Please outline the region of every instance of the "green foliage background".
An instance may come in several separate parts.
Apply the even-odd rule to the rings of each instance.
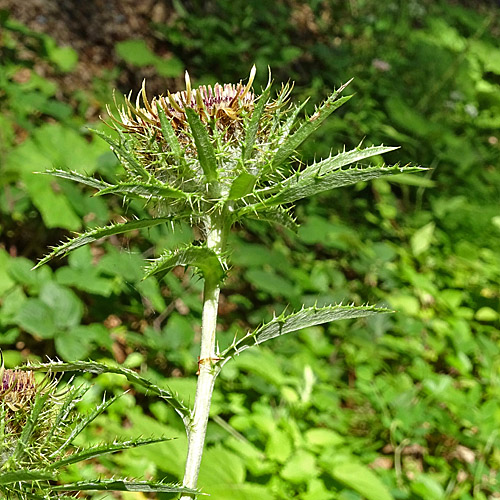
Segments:
[[[288,1],[278,2],[221,0],[167,4],[166,22],[150,22],[147,31],[110,47],[114,67],[96,71],[91,85],[68,91],[65,78],[79,72],[83,55],[39,32],[34,32],[2,10],[0,20],[0,344],[9,367],[33,358],[92,359],[123,364],[193,400],[201,307],[201,282],[182,272],[140,282],[142,267],[156,245],[173,246],[181,240],[192,241],[188,229],[173,236],[168,228],[158,227],[77,250],[66,259],[30,272],[49,246],[77,231],[143,212],[140,202],[123,207],[115,199],[91,198],[92,189],[33,173],[56,167],[113,179],[120,170],[106,144],[89,133],[85,126],[102,127],[96,116],[111,99],[113,87],[128,93],[124,82],[138,82],[151,74],[157,92],[183,89],[183,70],[188,69],[194,84],[232,82],[246,77],[254,61],[258,69],[255,88],[266,85],[268,65],[276,82],[295,80],[294,100],[311,97],[309,111],[332,90],[353,76],[356,95],[301,149],[304,161],[328,155],[330,145],[399,144],[403,148],[385,157],[387,162],[411,162],[433,168],[425,176],[402,176],[326,193],[298,206],[299,233],[267,228],[260,223],[240,228],[231,235],[233,268],[222,295],[220,337],[226,342],[285,308],[335,302],[374,303],[395,308],[397,314],[312,328],[243,354],[224,368],[217,384],[200,484],[216,500],[298,498],[304,500],[481,499],[500,498],[500,205],[500,48],[500,22],[497,6],[468,8],[458,2]],[[82,439],[88,442],[131,436],[178,436],[176,441],[134,450],[74,470],[72,480],[103,474],[177,480],[182,476],[185,444],[181,423],[166,405],[134,388],[116,402]],[[94,407],[105,391],[121,393],[127,382],[110,374],[95,378],[81,409]],[[131,492],[121,498],[146,498]]]

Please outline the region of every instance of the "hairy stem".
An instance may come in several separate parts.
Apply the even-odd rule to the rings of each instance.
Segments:
[[[202,456],[214,384],[217,373],[215,366],[217,362],[216,343],[216,330],[218,306],[220,289],[220,283],[205,280],[204,288],[202,322],[201,344],[199,362],[199,369],[197,386],[194,405],[192,412],[192,421],[188,431],[188,450],[183,485],[190,488],[196,488]],[[220,253],[224,245],[225,235],[222,227],[218,225],[216,220],[211,220],[212,224],[207,239],[207,246]],[[196,497],[191,494],[184,494],[180,500],[187,500]]]

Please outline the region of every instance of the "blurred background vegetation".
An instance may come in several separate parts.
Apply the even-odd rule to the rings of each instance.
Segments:
[[[0,0],[0,344],[9,368],[30,359],[92,359],[123,364],[193,400],[199,332],[201,283],[184,272],[141,282],[141,267],[157,245],[169,246],[175,243],[167,227],[96,243],[34,272],[29,270],[47,250],[73,232],[143,213],[140,202],[123,207],[117,199],[91,198],[92,189],[33,173],[53,167],[71,169],[111,179],[121,171],[107,145],[86,128],[105,128],[98,118],[113,95],[138,91],[145,77],[149,95],[183,89],[183,71],[188,68],[194,85],[244,80],[254,62],[258,68],[255,90],[267,83],[269,65],[275,82],[295,81],[293,99],[301,102],[309,95],[308,112],[342,82],[354,77],[351,88],[356,94],[301,150],[304,162],[359,143],[402,145],[384,160],[431,167],[425,175],[396,177],[326,193],[296,207],[300,228],[297,234],[256,224],[240,228],[231,235],[234,267],[224,289],[220,308],[221,338],[227,341],[288,305],[337,302],[372,303],[394,307],[396,315],[311,328],[239,357],[225,368],[217,384],[200,484],[215,500],[280,499],[324,500],[449,499],[500,499],[500,134],[500,20],[498,2],[333,0],[261,0],[57,2]],[[81,439],[86,442],[140,435],[178,436],[177,440],[94,462],[71,472],[73,479],[114,475],[180,480],[186,443],[180,423],[164,404],[132,388]],[[121,392],[126,385],[119,376],[98,376],[81,409],[90,408],[106,393]],[[147,498],[130,492],[117,498]],[[192,239],[187,229],[174,237]]]

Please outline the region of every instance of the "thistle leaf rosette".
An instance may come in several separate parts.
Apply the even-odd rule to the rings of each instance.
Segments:
[[[271,82],[258,96],[253,89],[255,65],[246,83],[205,85],[193,88],[187,71],[185,77],[186,90],[148,98],[145,81],[133,103],[131,93],[113,111],[108,107],[110,119],[107,124],[114,130],[114,137],[97,132],[108,143],[124,168],[124,179],[113,184],[72,172],[57,170],[49,172],[56,176],[77,181],[95,188],[97,195],[116,194],[126,198],[140,198],[151,208],[152,218],[145,221],[145,227],[157,223],[184,221],[200,228],[203,236],[207,236],[215,220],[226,232],[236,222],[254,218],[295,228],[296,224],[289,210],[295,201],[323,191],[385,176],[422,170],[412,166],[372,166],[365,163],[367,159],[392,151],[394,147],[374,146],[339,152],[309,165],[296,167],[297,148],[337,109],[352,97],[342,95],[350,81],[335,91],[304,120],[298,119],[305,104],[290,104],[291,84],[283,85],[275,97],[271,98]],[[56,247],[39,265],[58,255],[63,255],[86,242],[94,241],[97,235],[94,229]],[[98,229],[99,235],[117,234],[128,229],[127,223]],[[154,261],[148,269],[149,276],[156,265]],[[134,220],[129,229],[138,227]],[[220,254],[220,259],[224,268],[224,258]]]

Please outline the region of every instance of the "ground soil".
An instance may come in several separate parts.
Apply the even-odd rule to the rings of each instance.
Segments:
[[[79,59],[77,68],[68,75],[60,76],[60,83],[66,92],[90,87],[94,78],[102,76],[104,72],[120,66],[116,82],[119,90],[125,92],[132,88],[138,88],[143,78],[148,78],[148,88],[154,93],[163,93],[169,82],[157,76],[154,68],[141,68],[140,74],[120,60],[114,49],[116,43],[127,39],[141,38],[159,55],[169,56],[169,46],[155,35],[152,26],[156,23],[167,24],[175,18],[175,11],[170,2],[158,0],[0,0],[0,9],[8,10],[11,18],[19,21],[34,31],[47,34],[54,38],[59,45],[68,46],[77,51]]]

